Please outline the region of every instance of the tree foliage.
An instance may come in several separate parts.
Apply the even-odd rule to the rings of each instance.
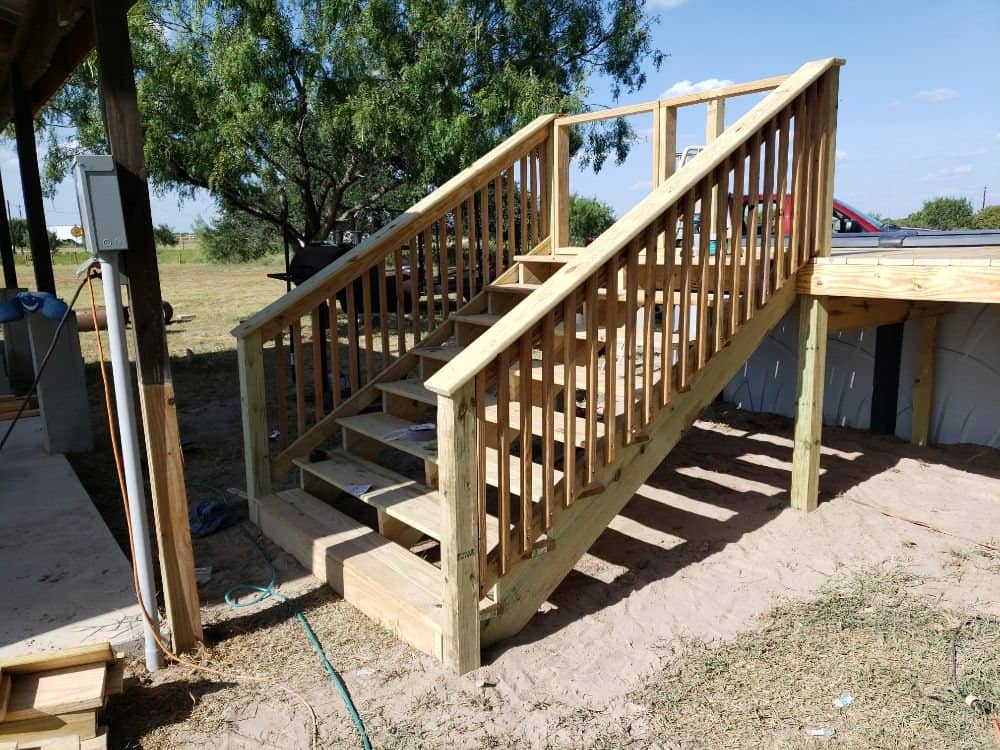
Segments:
[[[11,217],[10,222],[12,240],[16,248],[25,248],[29,247],[29,243],[28,228],[26,219],[17,217]]]
[[[978,229],[1000,229],[1000,205],[993,205],[985,207],[975,215],[973,222],[973,226]]]
[[[248,262],[282,250],[282,236],[274,226],[245,212],[234,210],[225,210],[209,225],[199,219],[195,225],[195,232],[198,237],[203,254],[210,260],[216,262]]]
[[[156,247],[175,246],[178,242],[178,238],[176,234],[170,226],[166,224],[160,224],[154,227],[154,239]]]
[[[610,84],[613,97],[644,85],[646,62],[659,66],[664,55],[652,47],[643,0],[159,0],[139,0],[130,17],[149,174],[158,190],[176,189],[188,197],[197,188],[208,188],[218,200],[224,217],[236,210],[280,228],[297,241],[326,239],[336,224],[365,208],[389,206],[402,209],[542,112],[580,110],[587,95],[587,75],[598,74]],[[50,138],[45,171],[49,186],[65,175],[78,150],[103,150],[103,130],[95,96],[96,70],[93,64],[82,66],[44,116]],[[595,166],[609,153],[625,154],[631,130],[616,121],[584,138]]]
[[[973,227],[973,210],[970,201],[965,198],[936,197],[925,201],[921,209],[903,220],[904,225],[916,227],[943,230],[950,230],[968,228]]]
[[[598,236],[616,222],[615,212],[612,206],[596,199],[572,194],[570,198],[569,216],[570,234],[571,240],[574,244],[581,245],[585,244],[587,240]]]

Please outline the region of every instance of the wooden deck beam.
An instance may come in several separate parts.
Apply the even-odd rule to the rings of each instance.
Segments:
[[[817,259],[803,268],[797,282],[800,294],[815,295],[920,301],[990,303],[1000,303],[1000,265],[985,264],[975,265],[936,265],[924,264],[898,265],[824,262],[835,259]]]

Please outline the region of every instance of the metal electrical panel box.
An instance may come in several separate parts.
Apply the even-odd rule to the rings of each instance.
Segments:
[[[114,161],[110,155],[82,155],[77,158],[74,167],[75,180],[85,242],[89,251],[95,255],[101,252],[126,250],[127,246],[122,205]]]

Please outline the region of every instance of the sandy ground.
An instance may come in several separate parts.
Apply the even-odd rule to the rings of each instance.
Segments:
[[[283,588],[307,613],[349,687],[377,747],[619,747],[623,735],[634,739],[633,747],[670,747],[669,738],[650,737],[644,711],[630,696],[650,674],[669,664],[692,641],[722,641],[754,626],[755,619],[781,599],[808,596],[829,580],[872,565],[904,570],[922,577],[921,591],[967,611],[1000,615],[1000,554],[975,543],[1000,546],[1000,452],[971,446],[917,449],[900,441],[832,427],[824,430],[822,505],[808,516],[787,508],[791,445],[788,419],[742,413],[717,404],[696,424],[520,635],[485,655],[484,667],[469,675],[454,678],[432,659],[394,640],[309,577],[289,557],[272,546]],[[303,707],[274,688],[222,687],[173,669],[129,692],[110,716],[119,747],[308,748],[308,721]],[[217,664],[279,676],[305,693],[318,711],[322,747],[359,746],[342,704],[285,608],[268,602],[246,610],[231,610],[219,601],[225,588],[240,580],[260,579],[264,572],[251,546],[233,529],[198,544],[199,564],[213,563],[217,575],[205,591],[209,644],[204,657]],[[943,534],[885,515],[858,503],[869,503],[950,533]],[[143,706],[159,706],[157,728],[139,718]],[[613,745],[603,739],[611,726],[619,734]]]

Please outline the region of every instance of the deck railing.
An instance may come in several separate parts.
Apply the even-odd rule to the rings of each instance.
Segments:
[[[449,591],[456,617],[470,617],[488,588],[520,562],[542,551],[545,535],[568,507],[614,482],[623,451],[647,439],[659,412],[670,405],[673,395],[691,388],[703,366],[792,279],[804,262],[829,244],[839,59],[808,62],[671,177],[507,315],[503,326],[494,326],[428,380],[426,386],[439,395],[439,483],[449,509],[459,558],[441,562],[457,587]],[[500,546],[487,554],[487,523],[496,523]]]
[[[541,116],[322,271],[233,330],[238,342],[248,487],[251,498],[270,493],[271,476],[291,470],[292,461],[337,432],[336,419],[357,412],[367,404],[354,397],[366,392],[375,399],[374,380],[391,376],[408,351],[438,329],[459,306],[482,290],[512,263],[515,255],[525,253],[548,236],[552,122],[556,116]]]

